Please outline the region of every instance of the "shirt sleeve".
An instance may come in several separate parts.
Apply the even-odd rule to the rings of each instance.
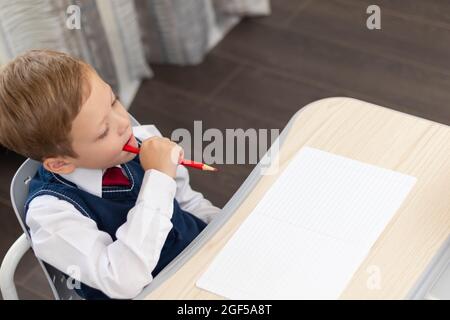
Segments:
[[[177,185],[175,197],[183,210],[187,211],[196,216],[208,224],[217,214],[221,212],[221,209],[216,207],[199,192],[193,190],[190,185],[189,173],[185,166],[179,165],[177,168],[176,176],[175,180]],[[162,136],[159,130],[153,125],[144,125],[142,126],[133,127],[133,132],[138,139],[144,140],[154,136]]]
[[[209,223],[217,214],[221,212],[221,209],[214,206],[210,201],[205,198],[202,193],[195,191],[191,188],[189,181],[189,172],[184,166],[180,165],[177,169],[175,180],[177,185],[175,197],[179,204],[182,209],[188,211],[202,220],[206,223]]]
[[[95,221],[83,215],[70,203],[49,195],[44,195],[34,198],[30,203],[27,215],[26,222],[29,227],[34,251],[37,257],[52,265],[63,272],[72,271],[71,276],[87,285],[100,290],[110,297],[120,299],[131,299],[140,293],[144,287],[152,281],[151,273],[156,266],[163,246],[168,234],[172,227],[171,219],[173,210],[173,201],[176,191],[176,183],[172,178],[156,170],[149,170],[145,173],[142,186],[135,206],[129,211],[126,222],[117,230],[116,235],[117,240],[113,241],[108,233],[98,230]],[[77,271],[74,276],[73,270]]]

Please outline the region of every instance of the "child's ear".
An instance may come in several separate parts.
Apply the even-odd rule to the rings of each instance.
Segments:
[[[54,173],[61,174],[67,174],[72,173],[75,169],[76,168],[74,164],[69,160],[64,158],[58,157],[54,158],[47,158],[43,161],[43,165],[45,169]]]

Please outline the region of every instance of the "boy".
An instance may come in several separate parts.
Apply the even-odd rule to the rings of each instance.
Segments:
[[[37,257],[66,273],[75,267],[79,274],[72,276],[81,282],[80,295],[87,299],[110,298],[126,299],[135,297],[161,270],[193,240],[220,209],[215,207],[199,193],[191,190],[187,169],[176,164],[183,155],[181,148],[162,136],[154,126],[132,128],[127,112],[109,87],[89,65],[66,54],[47,50],[32,50],[14,59],[0,70],[0,143],[20,154],[42,162],[40,169],[30,183],[29,195],[25,205],[26,223],[31,236],[33,249]],[[125,144],[139,146],[136,137],[143,140],[139,157],[121,150]]]

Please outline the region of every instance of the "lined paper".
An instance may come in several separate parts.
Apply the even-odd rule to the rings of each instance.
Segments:
[[[284,171],[213,261],[207,270],[197,281],[198,287],[230,299],[337,299],[345,288],[354,273],[365,258],[375,242],[401,205],[416,182],[417,178],[309,147],[303,147],[293,158]]]

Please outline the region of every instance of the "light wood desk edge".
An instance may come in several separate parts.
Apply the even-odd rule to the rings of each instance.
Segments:
[[[188,248],[166,267],[136,299],[215,299],[220,297],[197,288],[192,290],[184,288],[180,282],[180,291],[174,295],[174,278],[184,269],[184,274],[192,272],[190,281],[195,287],[195,282],[198,277],[207,267],[202,268],[202,272],[191,270],[187,266],[188,262],[201,253],[214,237],[226,224],[247,198],[263,177],[260,173],[261,169],[261,161],[255,168],[239,189],[222,210],[221,215],[212,222],[207,227]],[[450,135],[450,127],[397,111],[350,98],[333,97],[323,99],[310,103],[299,110],[291,119],[282,132],[278,139],[280,152],[282,152],[286,140],[294,124],[301,121],[302,116],[311,118],[314,113],[326,113],[332,111],[336,117],[336,108],[349,108],[354,105],[369,106],[371,111],[377,109],[380,114],[387,114],[398,119],[416,122],[422,125],[432,124],[435,128],[440,128]],[[355,289],[353,294],[343,294],[342,298],[418,298],[424,287],[423,283],[429,280],[426,269],[430,269],[437,261],[435,256],[447,243],[440,238],[440,243],[431,249],[435,251],[433,255],[434,259],[428,259],[426,265],[415,281],[413,285],[392,295],[362,294],[358,297],[357,293],[361,293],[361,288]],[[303,143],[299,143],[300,147],[304,145],[321,148],[314,145],[314,134],[312,130],[310,139],[306,139]],[[274,151],[269,149],[268,154]],[[221,245],[215,254],[220,251]],[[450,232],[448,228],[447,237]],[[171,286],[167,283],[173,282]],[[225,239],[220,240],[226,243]],[[231,233],[227,238],[231,237]]]

